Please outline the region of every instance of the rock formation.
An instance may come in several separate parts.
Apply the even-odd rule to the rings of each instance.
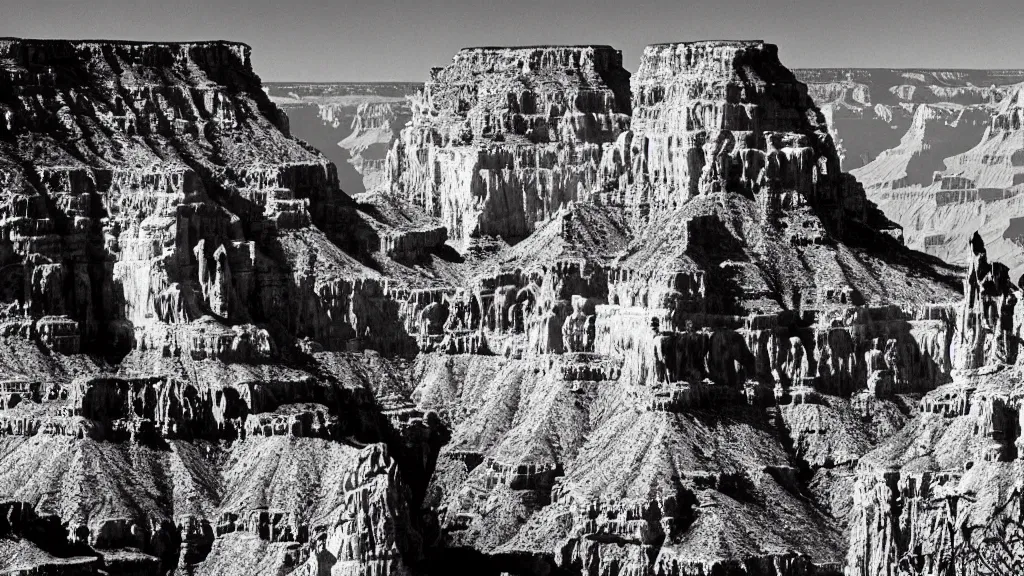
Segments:
[[[807,94],[806,88],[778,60],[775,47],[761,42],[700,42],[648,46],[633,84],[634,112],[631,130],[624,133],[603,158],[604,202],[654,213],[679,207],[695,197],[722,191],[756,197],[768,211],[786,205],[810,204],[821,210],[838,210],[830,219],[863,219],[863,195],[840,171],[834,146],[823,118]]]
[[[329,160],[289,134],[287,122],[249,67],[247,46],[227,43],[158,44],[8,40],[0,45],[7,90],[0,90],[0,185],[4,189],[0,353],[0,561],[8,572],[108,574],[623,574],[882,575],[900,560],[938,567],[943,543],[933,507],[907,510],[894,503],[933,492],[913,474],[983,468],[955,460],[980,445],[1001,486],[1010,486],[1020,442],[1016,386],[1020,317],[1017,286],[976,237],[969,275],[902,246],[900,228],[881,214],[841,164],[824,116],[769,43],[713,41],[650,46],[630,87],[617,50],[599,47],[468,48],[433,73],[385,164],[387,183],[376,193],[345,195]],[[356,111],[354,143],[379,150],[391,118],[386,107],[368,103]],[[937,459],[932,448],[947,427],[958,448]],[[929,528],[906,537],[891,528],[920,518]],[[992,500],[1012,512],[1005,490]]]
[[[401,421],[382,411],[372,391],[381,369],[338,351],[416,346],[403,330],[398,302],[390,295],[406,268],[391,258],[430,259],[421,252],[445,239],[417,238],[410,226],[393,227],[372,217],[339,190],[334,164],[288,134],[287,117],[269,101],[250,66],[248,46],[223,42],[184,44],[2,40],[0,44],[0,170],[3,280],[0,360],[4,408],[0,424],[4,455],[0,484],[9,520],[3,534],[5,573],[85,573],[274,573],[308,564],[319,569],[399,573],[420,557],[418,529],[409,514],[436,449],[435,433],[419,413],[407,413]],[[376,269],[395,271],[387,282]]]
[[[473,48],[460,51],[447,67],[434,69],[420,97],[413,101],[413,121],[389,154],[387,166],[392,196],[413,203],[444,222],[455,242],[465,247],[472,237],[495,236],[518,242],[569,202],[584,197],[596,182],[603,144],[613,142],[629,122],[629,73],[622,68],[622,53],[604,45],[527,48]]]
[[[841,174],[827,128],[801,84],[778,62],[774,47],[760,42],[705,42],[650,47],[634,80],[633,126],[603,146],[600,175],[593,188],[547,218],[527,237],[475,266],[476,274],[429,314],[448,315],[440,335],[436,319],[420,342],[487,341],[486,353],[452,354],[469,346],[434,348],[447,354],[420,354],[412,375],[419,409],[435,411],[451,430],[451,441],[442,449],[423,508],[436,521],[434,566],[461,559],[482,570],[600,574],[694,574],[745,570],[757,574],[837,573],[845,562],[846,499],[859,458],[904,425],[913,396],[950,382],[957,312],[955,281],[949,270],[900,246],[897,230],[868,203],[854,180]]]
[[[959,313],[959,336],[954,345],[954,369],[952,381],[924,395],[917,415],[903,429],[862,458],[856,470],[850,509],[850,543],[846,572],[850,575],[883,574],[897,569],[916,574],[1015,574],[1024,569],[1024,525],[1021,521],[1022,488],[1021,456],[1021,369],[1019,349],[1022,317],[1016,307],[1020,288],[1007,277],[1008,266],[987,259],[984,243],[976,233],[970,246],[974,261],[964,280],[965,298]]]
[[[885,151],[896,147],[910,128],[916,112],[921,106],[958,111],[962,110],[969,114],[989,109],[1003,98],[1013,84],[1024,81],[1024,70],[849,69],[795,69],[795,76],[808,85],[809,92],[824,114],[839,149],[843,170],[856,170],[871,162]],[[945,121],[945,130],[965,129],[955,138],[973,140],[978,127],[972,122],[955,122]],[[974,142],[961,144],[969,147]]]

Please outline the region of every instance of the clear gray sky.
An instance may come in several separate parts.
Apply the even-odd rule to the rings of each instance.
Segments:
[[[659,42],[716,38],[757,38],[778,44],[783,62],[790,67],[905,67],[1024,68],[1024,0],[697,0],[503,0],[13,0],[0,0],[0,36],[59,38],[107,38],[149,40],[231,39],[252,45],[255,70],[267,81],[320,81],[425,80],[430,66],[444,65],[461,46],[486,45],[593,43],[610,44],[624,51],[626,69],[636,70],[643,45]]]

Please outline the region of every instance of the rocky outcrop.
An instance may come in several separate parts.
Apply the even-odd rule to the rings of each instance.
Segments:
[[[380,221],[339,190],[335,165],[288,133],[288,118],[268,99],[250,65],[248,46],[224,42],[175,44],[0,40],[0,187],[1,355],[3,359],[0,496],[25,504],[27,526],[3,542],[4,571],[28,573],[170,574],[176,567],[194,573],[271,573],[300,565],[315,553],[321,522],[337,522],[342,533],[376,533],[373,539],[353,545],[343,538],[316,565],[327,570],[354,561],[369,571],[399,573],[420,554],[417,526],[405,514],[422,490],[438,439],[421,413],[392,424],[373,398],[374,368],[363,368],[359,351],[368,346],[391,352],[415,349],[394,294],[427,276],[398,261],[415,261],[423,270],[430,249],[444,243],[446,232],[438,226],[416,233]],[[234,530],[213,530],[226,516]],[[46,538],[36,536],[39,523],[46,524]],[[386,280],[378,269],[398,270]],[[230,565],[241,556],[252,565]]]
[[[434,69],[420,97],[414,100],[412,125],[402,133],[388,157],[387,169],[391,195],[421,207],[429,214],[440,217],[455,242],[466,248],[471,238],[496,235],[508,241],[520,241],[567,203],[584,197],[596,182],[603,144],[613,142],[628,124],[630,108],[628,73],[623,69],[621,52],[606,46],[555,47],[527,48],[471,48],[460,51],[447,67]]]
[[[635,79],[632,128],[603,147],[601,177],[591,190],[538,224],[532,234],[477,265],[467,284],[424,309],[422,326],[431,342],[470,334],[486,339],[489,354],[420,355],[412,376],[420,409],[435,411],[453,434],[440,455],[423,507],[438,521],[431,561],[443,565],[456,557],[451,550],[473,550],[474,567],[529,573],[560,570],[588,574],[691,574],[746,570],[753,574],[839,573],[844,563],[848,503],[828,501],[847,488],[858,460],[907,421],[916,396],[951,382],[958,311],[953,271],[903,248],[852,178],[843,174],[826,126],[800,83],[778,61],[774,47],[758,42],[709,42],[650,47]],[[697,157],[714,159],[711,168],[670,163]],[[454,82],[460,91],[484,90],[489,77],[470,87]],[[694,137],[723,148],[694,146]]]
[[[330,254],[315,247],[327,240],[309,224],[327,219],[357,218],[354,204],[338,191],[334,167],[320,155],[287,136],[286,118],[267,100],[249,66],[247,47],[227,44],[169,46],[6,42],[2,48],[10,64],[3,70],[11,87],[6,98],[2,164],[5,188],[11,192],[4,208],[6,301],[21,303],[5,311],[4,332],[24,334],[65,354],[82,350],[81,342],[113,341],[122,354],[138,348],[197,358],[268,359],[290,337],[309,337],[330,350],[367,336],[366,321],[384,305],[380,275],[343,253]],[[190,74],[187,80],[154,78],[146,72],[157,67]]]
[[[966,418],[987,462],[1009,464],[1019,447],[1015,398],[980,386],[994,361],[1008,366],[1018,355],[1016,287],[977,240],[973,270],[964,284],[953,269],[902,246],[899,228],[883,217],[841,165],[824,117],[768,43],[719,41],[650,46],[630,91],[618,51],[600,47],[467,48],[432,76],[386,162],[388,185],[378,193],[344,195],[331,162],[297,140],[249,67],[247,47],[223,43],[180,45],[6,41],[2,70],[11,89],[0,92],[7,122],[0,133],[5,269],[0,356],[0,498],[12,503],[0,558],[32,558],[4,568],[118,573],[285,574],[569,573],[594,575],[743,573],[773,576],[880,572],[886,522],[902,522],[872,479],[891,448],[930,421]],[[394,109],[370,103],[356,110],[354,145],[382,143]],[[963,373],[979,386],[960,386]]]
[[[369,191],[382,191],[388,184],[386,177],[386,158],[401,129],[412,119],[408,101],[402,103],[380,102],[368,102],[360,104],[352,121],[352,133],[338,144],[342,147],[349,149],[352,156],[351,164],[362,175],[365,188]]]
[[[887,574],[897,567],[919,574],[1012,574],[1024,567],[1024,553],[1019,544],[1024,528],[1020,523],[1021,485],[1020,455],[1021,413],[1020,364],[1016,363],[1021,317],[1015,310],[1019,287],[1008,280],[1005,265],[987,260],[984,244],[976,234],[973,247],[975,261],[965,279],[966,298],[960,311],[960,337],[954,347],[954,362],[958,367],[951,382],[925,395],[918,415],[893,437],[862,458],[856,472],[850,517],[851,537],[846,573],[852,575]]]
[[[694,42],[646,47],[640,69],[633,81],[634,113],[631,127],[603,157],[603,200],[607,203],[626,206],[642,214],[657,213],[676,208],[695,197],[721,191],[756,197],[767,210],[803,204],[837,212],[828,216],[835,221],[864,218],[863,194],[853,181],[841,174],[834,146],[823,117],[808,96],[806,87],[778,61],[776,47],[762,42]]]

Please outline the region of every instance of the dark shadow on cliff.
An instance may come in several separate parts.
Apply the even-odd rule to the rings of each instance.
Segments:
[[[910,249],[896,239],[867,224],[851,221],[846,224],[843,236],[843,240],[847,247],[855,251],[862,251],[905,269],[909,279],[920,278],[944,285],[958,292],[962,292],[963,268],[946,262],[935,256]],[[879,216],[884,218],[877,209],[872,206]]]
[[[447,548],[442,546],[427,552],[425,561],[420,568],[427,576],[450,576],[455,573],[477,576],[501,576],[505,574],[519,576],[574,576],[576,572],[563,569],[555,564],[553,556],[537,554],[505,554],[489,555],[471,548],[459,547]],[[459,567],[455,572],[452,567]]]

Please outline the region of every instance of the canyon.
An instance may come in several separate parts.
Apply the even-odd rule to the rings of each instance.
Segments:
[[[870,197],[888,216],[903,226],[908,246],[965,266],[970,263],[969,251],[963,249],[976,231],[980,231],[992,254],[1010,266],[1016,278],[1024,272],[1022,223],[1016,216],[1022,213],[1020,165],[1019,103],[1024,85],[1024,70],[807,70],[801,75],[826,115],[844,154],[844,167],[863,183]]]
[[[1005,245],[973,231],[959,248],[966,270],[909,247],[903,226],[874,203],[878,187],[843,170],[860,157],[859,175],[891,156],[861,157],[848,133],[874,131],[874,123],[840,122],[848,73],[789,71],[773,45],[759,41],[707,41],[649,45],[632,76],[609,45],[463,48],[417,94],[415,85],[264,85],[252,69],[248,46],[226,42],[167,44],[4,39],[0,44],[0,187],[0,272],[0,572],[15,574],[372,574],[801,575],[982,574],[991,558],[1019,567],[1023,551],[1006,526],[1020,514],[1022,425],[1019,283]],[[930,90],[933,98],[981,99],[994,113],[964,112],[982,140],[954,169],[982,183],[1012,183],[1020,99],[1011,88]],[[945,108],[925,103],[929,90],[899,89],[892,98],[921,101],[910,112],[922,128]],[[915,178],[923,148],[906,146]]]
[[[351,196],[379,188],[383,184],[384,160],[398,132],[411,119],[412,111],[408,99],[422,88],[421,84],[396,82],[392,83],[333,83],[319,84],[265,83],[264,89],[272,101],[288,116],[293,133],[322,152],[338,168],[340,188]]]
[[[975,231],[980,230],[992,253],[1010,266],[1016,276],[1024,274],[1024,221],[1020,221],[1019,183],[1014,178],[1014,153],[1021,148],[1010,133],[993,125],[992,118],[1003,104],[1012,101],[1024,81],[1024,70],[892,69],[838,68],[834,69],[792,69],[798,80],[807,84],[811,96],[821,110],[838,149],[841,169],[852,173],[865,186],[868,195],[885,214],[904,228],[905,243],[911,247],[960,265],[969,265],[969,253],[963,248]],[[294,133],[327,153],[340,169],[341,188],[353,194],[376,190],[385,185],[384,157],[412,116],[410,101],[424,85],[415,83],[374,83],[366,84],[268,84],[268,94],[290,116]],[[383,118],[393,119],[387,132]],[[376,151],[360,152],[359,144]]]

